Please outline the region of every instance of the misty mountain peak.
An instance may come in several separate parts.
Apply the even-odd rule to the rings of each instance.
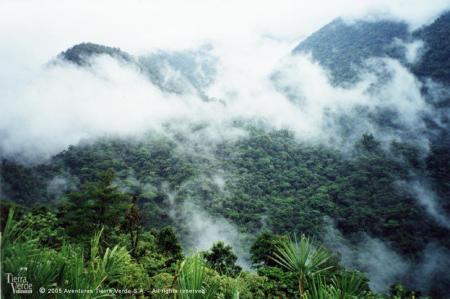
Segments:
[[[404,40],[409,36],[407,24],[402,22],[384,21],[369,22],[360,20],[352,23],[348,23],[338,18],[311,35],[299,44],[293,51],[294,54],[301,53],[311,53],[312,57],[324,66],[330,70],[334,83],[338,84],[347,83],[353,83],[359,79],[358,74],[353,67],[361,65],[365,59],[372,57],[394,56],[396,58],[401,55],[394,50],[393,45],[396,39]]]
[[[314,59],[330,71],[332,82],[337,85],[350,85],[360,80],[358,68],[364,67],[364,63],[368,58],[387,57],[396,59],[409,68],[416,75],[421,78],[428,77],[445,83],[450,82],[449,66],[450,40],[450,12],[445,12],[432,23],[410,33],[407,23],[386,20],[372,21],[359,20],[350,23],[338,18],[314,33],[304,40],[293,50],[293,54],[310,53]],[[419,51],[420,60],[416,61],[409,61],[407,47],[417,41],[423,41],[423,46]]]
[[[172,51],[157,50],[141,56],[134,56],[118,48],[88,42],[78,44],[62,52],[58,56],[59,59],[73,63],[80,66],[88,66],[92,68],[91,59],[100,55],[107,55],[120,61],[132,65],[143,75],[164,92],[179,94],[196,94],[205,99],[207,99],[202,90],[211,84],[215,79],[217,59],[211,55],[211,46],[205,45],[196,50]]]
[[[448,11],[435,20],[432,24],[419,29],[413,33],[414,37],[422,39],[426,44],[426,49],[420,62],[414,67],[413,71],[420,77],[427,76],[447,84],[450,82],[450,38],[449,40],[450,32],[450,11]]]
[[[127,53],[123,51],[118,48],[110,47],[93,43],[88,42],[86,43],[81,43],[74,46],[59,54],[58,56],[59,58],[76,64],[81,66],[84,65],[90,65],[89,61],[92,57],[100,55],[106,55],[126,61],[131,61],[131,56]]]

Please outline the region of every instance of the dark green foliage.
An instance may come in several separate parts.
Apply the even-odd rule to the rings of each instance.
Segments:
[[[242,268],[236,264],[237,260],[237,256],[233,252],[231,246],[223,244],[225,242],[219,241],[212,246],[211,250],[207,251],[204,256],[210,268],[214,269],[222,275],[226,275],[234,277],[238,275]]]
[[[331,72],[332,82],[338,85],[346,85],[354,83],[360,79],[359,75],[355,67],[361,66],[364,60],[373,57],[391,57],[399,60],[410,68],[414,74],[421,78],[430,78],[448,84],[450,80],[450,41],[448,37],[450,33],[450,11],[443,14],[431,24],[423,27],[411,33],[408,30],[407,24],[388,21],[381,21],[371,22],[359,21],[347,24],[343,20],[338,19],[325,26],[304,40],[294,49],[292,53],[311,53],[313,58],[319,62]],[[424,47],[421,51],[419,62],[411,64],[405,60],[405,50],[395,43],[396,39],[407,43],[416,40],[424,40]]]
[[[129,54],[122,51],[118,48],[114,48],[92,43],[83,43],[76,45],[65,51],[60,54],[59,57],[68,61],[76,64],[81,66],[84,65],[90,65],[90,59],[96,56],[101,55],[106,55],[126,61],[130,61],[131,57]]]
[[[343,272],[332,277],[332,280],[328,281],[322,277],[316,277],[310,281],[309,286],[304,298],[309,299],[350,299],[357,298],[361,299],[380,298],[371,293],[364,276],[357,272]]]
[[[0,229],[1,231],[5,227],[10,210],[14,210],[15,211],[14,215],[16,219],[16,220],[23,216],[28,210],[27,208],[13,201],[4,199],[5,198],[0,198]]]
[[[48,198],[46,191],[46,187],[48,177],[44,175],[40,174],[40,169],[45,167],[31,167],[29,168],[14,162],[3,159],[0,166],[0,183],[2,186],[2,192],[9,195],[7,196],[16,202],[29,205],[35,202],[46,201]]]
[[[409,36],[407,24],[388,21],[369,22],[359,21],[349,24],[345,23],[342,19],[337,19],[313,34],[300,43],[293,51],[293,53],[311,53],[313,58],[318,61],[331,72],[333,83],[344,85],[349,83],[353,83],[360,79],[355,67],[361,66],[365,59],[373,57],[382,57],[393,56],[396,58],[401,58],[401,54],[393,50],[393,43],[396,38],[403,39]]]
[[[270,293],[276,296],[280,296],[282,298],[294,298],[298,297],[297,279],[295,273],[287,272],[283,270],[278,267],[260,267],[258,270],[258,274],[268,278],[268,284],[270,289]]]
[[[257,233],[262,221],[275,233],[294,232],[320,236],[323,225],[323,216],[329,216],[335,219],[339,228],[348,236],[364,231],[380,238],[389,240],[400,251],[413,254],[422,248],[427,241],[441,234],[442,229],[430,219],[409,195],[398,191],[393,182],[402,179],[408,179],[410,166],[405,160],[406,151],[397,152],[397,156],[386,150],[371,135],[366,135],[358,142],[351,158],[342,157],[338,152],[322,147],[314,147],[298,143],[288,131],[278,131],[267,133],[260,131],[251,131],[249,138],[241,140],[234,144],[227,144],[221,147],[219,154],[226,162],[223,167],[240,179],[229,185],[232,196],[224,204],[225,213],[233,220]],[[408,160],[415,160],[412,155]]]
[[[177,238],[174,230],[170,227],[163,227],[158,234],[156,239],[156,243],[159,249],[163,252],[168,252],[169,254],[178,258],[182,256],[182,248]]]
[[[210,280],[207,274],[208,269],[203,259],[200,254],[195,254],[192,256],[187,258],[181,262],[177,270],[176,279],[178,289],[183,290],[203,290],[206,292],[204,294],[200,293],[184,294],[185,293],[180,294],[179,298],[184,299],[202,299],[200,298],[211,299],[216,298],[218,291],[218,284]]]
[[[124,178],[132,174],[143,183],[149,183],[159,187],[164,182],[170,183],[170,187],[176,186],[193,175],[194,170],[188,161],[182,160],[175,155],[176,148],[176,144],[168,139],[151,137],[150,136],[141,140],[133,140],[107,139],[101,140],[91,145],[76,147],[72,146],[67,150],[58,155],[53,159],[55,164],[68,167],[70,173],[79,178],[81,183],[93,181],[98,179],[100,173],[110,168],[114,170],[119,177]]]
[[[270,267],[276,266],[277,264],[273,259],[273,253],[283,240],[284,238],[269,232],[264,232],[258,236],[253,243],[250,250],[251,258],[252,264],[253,262],[254,267],[258,268],[263,266]]]
[[[130,239],[131,254],[135,257],[137,249],[139,243],[139,239],[141,235],[142,228],[142,216],[139,209],[138,202],[138,198],[134,195],[129,209],[126,214],[125,219],[124,227],[125,231],[129,233]]]
[[[290,242],[285,237],[270,235],[262,235],[253,247],[276,240],[277,247],[271,253],[268,249],[265,254],[280,258],[281,267],[261,265],[258,269],[258,275],[246,272],[238,274],[241,270],[236,264],[236,257],[230,247],[221,242],[215,244],[211,250],[203,255],[196,254],[181,260],[178,242],[172,229],[168,228],[160,231],[143,232],[137,244],[136,253],[133,257],[122,243],[129,244],[127,235],[116,228],[119,244],[103,245],[100,240],[104,230],[94,233],[89,241],[82,246],[77,244],[84,242],[84,236],[65,241],[57,248],[48,243],[48,237],[65,236],[65,229],[59,226],[51,212],[40,209],[34,209],[29,213],[20,217],[18,222],[14,220],[14,212],[11,208],[1,235],[1,264],[3,272],[24,275],[33,286],[49,288],[99,290],[114,288],[143,290],[141,298],[165,298],[151,295],[152,288],[170,288],[200,290],[204,289],[207,295],[185,294],[180,298],[239,298],[268,298],[298,298],[299,275],[305,278],[303,282],[305,298],[323,298],[309,295],[322,294],[329,296],[324,298],[387,298],[371,293],[367,287],[367,279],[359,272],[348,272],[336,265],[328,263],[330,256],[320,244],[313,244],[302,237],[300,243]],[[15,298],[11,293],[11,288],[2,275],[2,297]],[[391,298],[413,298],[396,287]],[[64,298],[97,298],[91,294],[64,295]],[[47,298],[46,294],[36,293],[33,298]],[[81,225],[85,223],[84,219],[78,219],[76,224]],[[291,254],[297,258],[290,259]]]
[[[449,57],[450,49],[450,41],[448,37],[450,34],[450,12],[447,12],[434,21],[431,25],[422,28],[414,32],[414,37],[422,39],[425,43],[425,49],[423,54],[419,63],[413,66],[413,70],[417,76],[430,77],[434,79],[448,84],[450,81],[450,61]]]
[[[364,152],[372,153],[376,153],[380,151],[381,150],[380,146],[380,142],[379,142],[375,139],[373,135],[368,134],[364,134],[357,144],[356,143],[356,148],[363,151]]]
[[[409,290],[409,289],[404,286],[400,284],[396,284],[391,286],[390,291],[390,295],[393,297],[391,298],[400,299],[418,298],[422,298],[420,295],[420,291]],[[425,297],[428,298],[439,298],[443,295],[437,295],[436,297],[432,296],[433,297]]]
[[[70,237],[75,238],[82,236],[86,238],[90,238],[94,232],[104,228],[104,241],[108,242],[115,239],[115,233],[125,226],[125,212],[131,208],[131,198],[120,192],[116,186],[113,187],[114,173],[111,169],[99,175],[99,180],[84,184],[79,191],[69,193],[67,202],[60,207],[61,223]],[[79,226],[79,219],[84,219],[84,224]]]
[[[27,238],[32,239],[37,241],[40,245],[45,246],[52,248],[58,248],[62,245],[66,238],[64,229],[62,229],[59,225],[57,216],[52,212],[44,210],[32,210],[34,211],[26,213],[17,224],[17,226],[24,229],[26,228],[28,233]]]
[[[450,211],[450,145],[450,136],[442,136],[438,142],[434,142],[431,146],[430,153],[426,160],[426,166],[430,176],[439,194],[444,199],[444,204],[448,206],[448,210]]]
[[[370,298],[370,289],[368,285],[368,280],[362,273],[355,271],[350,272],[346,271],[343,271],[333,276],[331,280],[331,286],[334,294],[338,295],[341,298]]]
[[[177,203],[189,198],[214,215],[222,215],[238,225],[242,230],[253,233],[259,232],[263,224],[268,231],[281,234],[289,231],[317,236],[321,235],[325,216],[334,219],[338,227],[346,236],[351,238],[363,232],[390,242],[398,251],[413,255],[421,250],[427,242],[445,240],[446,232],[433,221],[407,192],[400,192],[394,181],[411,179],[410,170],[432,176],[432,182],[442,198],[448,198],[448,185],[445,154],[446,150],[445,144],[433,147],[427,163],[423,163],[417,148],[410,144],[395,142],[388,149],[371,135],[364,135],[355,145],[355,150],[348,156],[330,148],[299,143],[291,132],[286,130],[268,131],[248,127],[248,137],[220,144],[214,150],[214,157],[210,159],[200,158],[187,151],[177,151],[178,143],[164,138],[148,136],[141,140],[104,139],[90,145],[73,146],[53,158],[49,164],[30,168],[9,166],[13,171],[1,173],[11,181],[21,181],[21,173],[29,172],[31,181],[45,173],[48,181],[55,175],[71,174],[67,178],[80,185],[81,189],[66,196],[74,209],[62,209],[59,213],[66,213],[67,226],[71,226],[71,218],[83,217],[95,220],[84,228],[73,227],[72,236],[79,229],[93,232],[91,227],[99,224],[99,219],[91,207],[102,203],[84,199],[99,193],[102,174],[111,168],[116,175],[114,185],[105,189],[105,196],[113,197],[127,205],[131,205],[133,196],[137,197],[143,227],[163,227],[169,225],[182,229],[173,222],[167,211],[172,209],[166,190],[178,190]],[[38,194],[43,187],[28,189],[29,185],[15,184],[4,189],[7,196],[12,189],[14,194]],[[215,169],[222,169],[224,184],[223,191],[208,178],[215,174]],[[123,223],[127,213],[113,220]],[[110,223],[105,217],[105,225],[114,226],[119,223]],[[107,213],[115,214],[113,209]],[[19,173],[13,170],[21,168]]]

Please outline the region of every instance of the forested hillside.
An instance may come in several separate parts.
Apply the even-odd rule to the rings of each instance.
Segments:
[[[303,41],[293,50],[294,53],[311,52],[312,56],[331,71],[335,84],[353,83],[360,79],[357,68],[361,66],[367,58],[380,57],[391,55],[397,58],[403,58],[395,51],[395,45],[394,41],[398,39],[402,40],[408,37],[408,31],[407,24],[388,21],[373,22],[367,21],[360,21],[353,24],[346,24],[343,20],[338,19],[325,26],[320,30]]]
[[[50,163],[27,168],[4,160],[2,164],[3,185],[9,187],[11,199],[24,207],[37,206],[28,217],[53,217],[51,223],[56,238],[87,242],[91,232],[104,228],[108,238],[118,235],[105,243],[114,244],[121,241],[121,232],[112,228],[127,225],[126,216],[133,203],[139,211],[139,226],[143,229],[162,229],[169,224],[177,229],[182,243],[189,244],[189,231],[179,217],[186,217],[178,207],[185,208],[182,203],[191,200],[213,215],[221,216],[233,223],[247,236],[242,244],[251,244],[254,240],[253,235],[260,233],[262,229],[276,234],[303,233],[320,240],[328,224],[326,219],[333,219],[337,228],[348,238],[357,242],[363,233],[383,240],[413,261],[421,258],[420,254],[429,242],[438,242],[449,249],[448,230],[427,215],[407,191],[397,191],[393,182],[410,178],[410,168],[427,176],[440,169],[433,169],[433,164],[423,164],[416,150],[407,144],[393,143],[387,151],[370,135],[362,136],[354,151],[346,156],[335,150],[317,146],[299,144],[289,131],[266,132],[252,127],[248,137],[235,142],[217,145],[209,159],[188,154],[182,143],[164,138],[149,137],[144,140],[129,140],[107,139],[90,144],[73,147],[54,157]],[[94,184],[101,183],[106,172],[112,176],[103,188],[111,184],[120,192],[114,197],[102,194]],[[96,211],[105,205],[108,209],[103,216]],[[176,193],[175,204],[168,198],[171,191]],[[224,185],[217,185],[216,176],[220,176]],[[16,211],[27,215],[27,209],[20,208]],[[83,219],[83,226],[78,225],[79,219]]]

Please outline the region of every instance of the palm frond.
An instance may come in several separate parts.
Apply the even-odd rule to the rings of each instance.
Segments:
[[[219,286],[217,284],[207,280],[206,271],[207,268],[204,261],[202,256],[199,254],[195,254],[185,259],[180,265],[177,274],[177,288],[180,293],[179,298],[183,299],[216,298]],[[182,293],[185,291],[192,291],[192,293]]]
[[[287,270],[296,274],[298,279],[300,297],[302,297],[308,280],[313,277],[331,269],[332,267],[328,263],[332,256],[330,252],[323,247],[314,245],[310,239],[303,234],[298,242],[296,235],[293,240],[290,238],[276,247],[277,251],[274,254],[273,260]]]
[[[340,290],[342,297],[349,298],[369,298],[369,289],[367,283],[367,279],[361,274],[355,271],[349,272],[342,273],[338,275],[334,275],[331,282],[332,286],[337,290]]]

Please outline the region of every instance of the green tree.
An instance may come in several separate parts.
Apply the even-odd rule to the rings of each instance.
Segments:
[[[139,240],[141,234],[142,226],[141,219],[142,219],[138,204],[138,196],[133,196],[132,200],[132,204],[129,210],[126,215],[125,228],[128,232],[130,236],[130,244],[131,252],[130,252],[132,256],[136,256],[136,251],[138,246]]]
[[[241,272],[242,268],[236,264],[237,260],[237,256],[234,253],[231,246],[223,244],[225,242],[219,241],[213,245],[210,251],[206,252],[204,256],[207,262],[210,267],[218,272],[223,275],[228,275],[234,277],[238,275]]]
[[[63,243],[65,238],[63,228],[60,227],[56,216],[53,212],[45,210],[35,211],[26,213],[17,223],[18,227],[26,228],[26,234],[27,239],[31,239],[36,240],[42,245],[52,248],[56,248],[60,247]]]
[[[329,262],[332,256],[332,254],[322,246],[315,246],[311,240],[307,236],[302,235],[299,242],[295,236],[294,240],[289,239],[288,241],[282,242],[280,246],[277,246],[277,250],[274,254],[274,260],[280,265],[286,269],[296,274],[298,282],[298,289],[300,298],[304,298],[307,281],[320,274],[333,268]]]
[[[209,280],[207,274],[207,266],[202,258],[199,254],[195,254],[187,258],[180,263],[178,267],[174,282],[179,290],[189,290],[195,292],[189,293],[181,293],[176,298],[184,299],[217,298],[218,288],[219,286],[215,283]]]
[[[113,184],[115,176],[113,171],[110,169],[100,175],[100,179],[95,182],[87,183],[82,186],[80,191],[72,192],[68,195],[68,202],[60,208],[61,225],[65,228],[69,236],[76,239],[82,238],[84,242],[90,239],[93,233],[103,228],[104,229],[103,238],[104,242],[110,242],[116,239],[116,236],[124,225],[127,212],[130,210],[131,204],[128,196],[118,190],[118,187]]]
[[[164,253],[168,255],[172,256],[176,259],[178,259],[182,258],[183,254],[182,253],[182,248],[180,242],[179,242],[174,230],[172,227],[166,227],[162,229],[161,229],[158,234],[156,239],[156,243],[159,249]]]
[[[376,140],[374,136],[371,134],[363,134],[360,140],[357,142],[356,147],[357,148],[373,153],[379,151],[380,149],[380,142]]]
[[[255,267],[268,266],[272,267],[277,265],[277,264],[272,257],[278,246],[280,246],[283,239],[283,237],[274,234],[270,232],[264,232],[259,235],[253,243],[250,249],[251,259],[252,262]]]

